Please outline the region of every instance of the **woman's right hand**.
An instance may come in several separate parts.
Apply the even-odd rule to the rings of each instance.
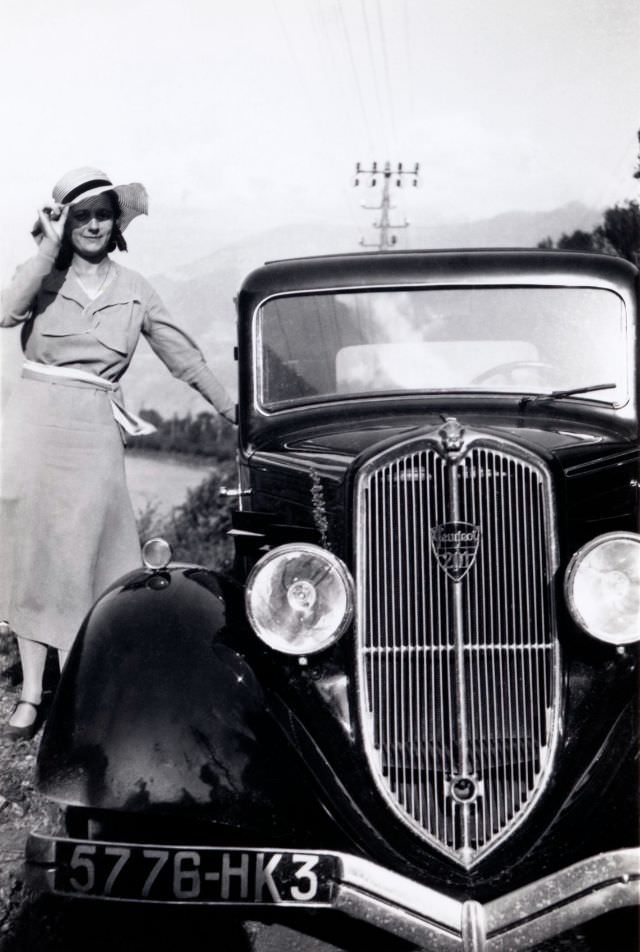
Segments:
[[[63,233],[69,210],[69,205],[62,205],[58,203],[52,203],[44,206],[38,209],[38,216],[43,235],[58,244],[62,241]]]

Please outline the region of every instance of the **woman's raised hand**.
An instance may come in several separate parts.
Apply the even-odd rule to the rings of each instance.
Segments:
[[[56,203],[43,206],[38,211],[38,216],[44,236],[59,244],[61,243],[65,225],[69,210],[69,206]]]

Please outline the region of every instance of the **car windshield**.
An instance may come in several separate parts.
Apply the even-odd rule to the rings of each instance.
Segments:
[[[575,399],[584,399],[621,406],[627,401],[626,351],[627,347],[625,311],[621,298],[612,291],[593,288],[539,287],[474,287],[447,289],[410,289],[303,294],[271,298],[259,310],[257,329],[257,367],[259,400],[265,409],[274,410],[295,404],[333,400],[353,396],[445,390],[482,392],[543,394],[600,384],[613,384],[612,388],[576,395]]]

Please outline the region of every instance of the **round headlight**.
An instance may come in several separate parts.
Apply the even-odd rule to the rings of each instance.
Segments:
[[[640,640],[640,535],[629,532],[612,532],[600,536],[585,545],[574,555],[567,569],[565,580],[565,592],[569,608],[574,619],[587,633],[610,644],[623,645]]]
[[[168,565],[172,557],[172,551],[168,542],[158,536],[149,540],[142,546],[142,558],[145,566],[153,570],[162,570]]]
[[[249,619],[257,635],[272,648],[288,654],[304,655],[318,652],[335,642],[347,629],[353,614],[353,581],[344,563],[330,552],[311,544],[287,544],[270,551],[255,565],[248,579],[245,599]]]

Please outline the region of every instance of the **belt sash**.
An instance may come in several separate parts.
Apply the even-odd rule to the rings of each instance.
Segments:
[[[47,382],[54,382],[68,386],[89,387],[107,392],[109,397],[114,418],[121,428],[131,435],[146,435],[156,431],[156,427],[124,407],[122,392],[119,384],[107,380],[96,374],[78,369],[53,365],[47,365],[26,359],[23,364],[22,371],[22,377]]]

